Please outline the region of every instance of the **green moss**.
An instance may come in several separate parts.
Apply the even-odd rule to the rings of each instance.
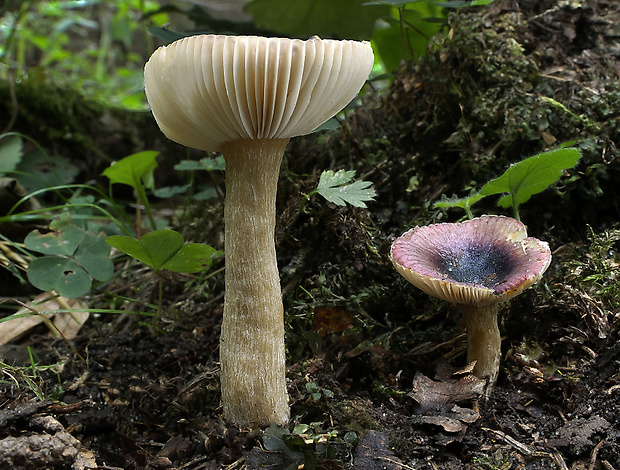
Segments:
[[[443,194],[464,196],[468,191],[501,174],[510,164],[567,142],[576,142],[583,152],[581,163],[558,185],[535,198],[523,208],[523,219],[536,234],[554,226],[569,226],[568,221],[578,219],[597,227],[612,213],[619,214],[612,201],[620,197],[616,182],[620,175],[620,163],[616,161],[620,132],[618,122],[620,110],[618,77],[614,67],[608,65],[614,59],[600,41],[601,31],[593,11],[568,4],[552,9],[536,20],[498,1],[486,9],[465,9],[451,15],[447,32],[432,39],[427,55],[406,65],[396,73],[391,87],[380,95],[368,97],[365,104],[347,121],[341,133],[332,137],[326,150],[324,145],[314,149],[308,139],[292,150],[295,155],[311,154],[311,160],[327,168],[357,168],[360,175],[371,174],[383,206],[397,211],[399,204],[407,204],[410,215],[405,224],[425,223],[437,215],[425,211],[425,205],[434,202]],[[581,28],[579,39],[551,33],[557,25],[568,23]],[[479,211],[501,213],[492,197]],[[304,174],[309,164],[291,163],[294,171]],[[573,226],[572,231],[585,236],[584,226]]]
[[[5,119],[0,122],[0,127],[6,130],[22,133],[32,139],[51,155],[61,155],[69,158],[74,162],[85,162],[83,169],[97,172],[88,176],[94,176],[112,161],[142,150],[155,147],[165,149],[171,146],[159,130],[150,113],[146,112],[136,112],[110,107],[92,99],[87,98],[73,88],[37,76],[30,78],[26,78],[15,84],[4,82],[0,83],[0,113]],[[15,119],[7,130],[7,127],[16,109]]]
[[[331,405],[331,410],[333,414],[333,418],[339,422],[339,426],[345,429],[357,432],[372,429],[377,429],[377,424],[368,412],[372,407],[366,402],[360,399],[346,400],[335,402]]]
[[[602,311],[614,312],[620,309],[620,226],[616,225],[597,234],[590,228],[589,245],[583,246],[574,246],[568,257],[562,265],[562,275],[564,283],[572,289],[588,296],[592,300],[590,305],[604,315]]]
[[[86,100],[74,90],[67,88],[62,88],[45,81],[26,79],[14,85],[15,91],[16,103],[11,102],[8,98],[9,92],[8,85],[5,81],[0,89],[1,102],[7,117],[14,110],[16,105],[18,111],[16,123],[16,128],[22,132],[32,137],[43,145],[53,148],[60,148],[69,144],[78,147],[85,147],[91,151],[97,151],[88,143],[90,131],[103,113],[103,106],[95,102]]]

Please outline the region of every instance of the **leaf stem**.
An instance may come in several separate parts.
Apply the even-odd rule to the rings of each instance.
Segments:
[[[161,317],[162,313],[163,297],[163,281],[162,276],[160,271],[154,271],[158,281],[158,299],[157,308],[152,324],[153,331],[157,331]]]

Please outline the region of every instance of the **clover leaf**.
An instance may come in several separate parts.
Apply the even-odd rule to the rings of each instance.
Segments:
[[[166,229],[150,232],[138,239],[128,236],[114,235],[107,238],[106,242],[113,247],[146,264],[158,272],[163,269],[181,273],[193,273],[198,272],[208,267],[212,264],[214,256],[221,253],[208,245],[193,243],[185,244],[183,236],[175,231]]]
[[[92,278],[104,282],[112,278],[114,271],[113,264],[109,257],[110,248],[105,242],[105,238],[103,234],[96,235],[72,224],[68,214],[64,214],[61,218],[54,220],[50,225],[51,232],[41,234],[38,229],[29,233],[24,240],[24,244],[27,249],[41,253],[46,256],[34,259],[28,264],[27,275],[29,282],[39,289],[46,291],[55,291],[59,294],[69,298],[79,297],[87,293],[92,287]]]

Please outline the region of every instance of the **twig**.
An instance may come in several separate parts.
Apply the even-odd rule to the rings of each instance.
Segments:
[[[554,462],[558,467],[561,470],[569,470],[562,456],[558,450],[556,448],[553,453],[553,458]]]
[[[385,457],[376,457],[377,459],[386,461],[399,466],[401,468],[408,470],[416,470],[416,469],[407,465],[402,463],[402,462],[389,458]]]
[[[539,451],[534,447],[530,445],[524,444],[518,441],[512,437],[500,431],[487,428],[481,428],[485,431],[489,432],[506,443],[527,456],[533,456],[547,458],[553,458],[553,455],[547,452]]]
[[[56,332],[64,341],[77,356],[82,362],[87,362],[81,354],[77,350],[72,343],[66,337],[60,329],[52,322],[50,320],[47,315],[41,313],[38,309],[19,300],[14,298],[13,301],[19,305],[33,313],[41,318],[50,331]],[[57,300],[61,297],[58,295]]]
[[[588,470],[594,470],[597,458],[597,456],[598,452],[603,445],[604,443],[604,439],[603,439],[595,446],[592,452],[590,459],[590,463],[588,467]]]

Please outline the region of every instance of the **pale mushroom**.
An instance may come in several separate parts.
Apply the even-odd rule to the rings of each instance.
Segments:
[[[475,376],[488,379],[487,394],[492,390],[498,376],[501,353],[501,337],[497,322],[498,304],[507,301],[538,281],[551,263],[549,244],[528,236],[525,225],[515,219],[501,216],[483,216],[478,218],[459,223],[442,223],[419,227],[409,230],[394,242],[391,249],[391,259],[398,272],[407,280],[431,296],[462,305],[468,345],[467,362],[477,361],[474,368]]]
[[[225,276],[225,297],[220,347],[222,400],[224,417],[242,425],[269,424],[286,424],[289,418],[288,395],[286,391],[283,309],[274,242],[275,200],[280,166],[286,145],[291,137],[307,134],[340,111],[356,96],[371,71],[374,60],[371,46],[366,42],[312,39],[306,40],[241,36],[202,35],[184,38],[155,51],[145,66],[145,85],[147,98],[159,127],[168,138],[184,145],[208,151],[222,151],[226,163],[225,240],[226,271]]]

